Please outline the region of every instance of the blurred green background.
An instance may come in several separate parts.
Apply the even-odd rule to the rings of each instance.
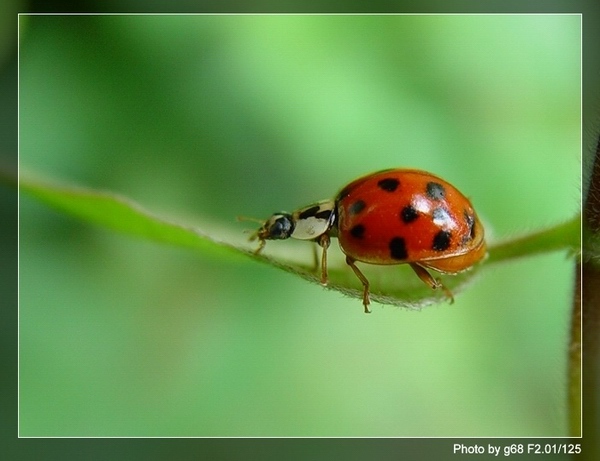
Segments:
[[[226,228],[241,241],[252,224],[235,222],[238,214],[262,218],[279,209],[290,210],[334,195],[341,186],[360,175],[388,167],[416,167],[436,172],[469,195],[483,220],[491,243],[571,219],[580,207],[581,94],[580,17],[575,15],[477,16],[20,16],[20,172],[124,194],[156,214],[207,229]],[[410,311],[374,304],[372,315],[363,315],[361,303],[250,260],[203,255],[132,239],[61,215],[22,194],[20,204],[20,436],[566,436],[566,364],[574,263],[561,252],[486,268],[476,282],[457,297],[455,304]],[[312,254],[305,242],[275,242],[271,245]]]

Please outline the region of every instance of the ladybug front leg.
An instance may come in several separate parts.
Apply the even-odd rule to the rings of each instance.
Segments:
[[[449,299],[451,304],[455,301],[452,293],[448,288],[444,286],[440,280],[433,277],[426,269],[419,265],[415,263],[410,263],[410,266],[421,280],[428,285],[433,289],[442,288],[446,295]]]
[[[372,312],[368,309],[370,303],[369,294],[369,282],[368,280],[355,264],[355,260],[349,256],[346,256],[346,262],[352,269],[363,285],[364,288],[363,293],[363,298],[364,312],[368,313]]]
[[[255,255],[259,255],[262,251],[264,248],[266,244],[266,240],[262,239],[259,239],[259,246],[254,252]]]

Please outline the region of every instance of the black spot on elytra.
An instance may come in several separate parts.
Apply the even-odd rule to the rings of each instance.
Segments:
[[[429,198],[433,200],[443,200],[445,196],[445,191],[444,187],[440,184],[436,182],[428,182],[426,186],[426,192]]]
[[[358,239],[362,239],[366,230],[364,225],[360,224],[357,224],[350,229],[350,233],[353,237]]]
[[[384,178],[378,182],[378,187],[387,192],[393,192],[397,189],[400,184],[399,180],[395,178]]]
[[[315,205],[315,206],[309,208],[303,211],[299,214],[299,219],[304,219],[315,216],[316,213],[320,210],[320,206],[319,205]]]
[[[434,237],[433,242],[432,249],[436,251],[445,251],[450,246],[451,240],[451,232],[442,230],[437,233]]]
[[[400,213],[401,220],[406,224],[408,224],[412,222],[418,218],[419,216],[418,212],[413,206],[409,205],[403,208]]]
[[[366,207],[366,203],[362,200],[357,200],[357,201],[353,203],[348,207],[348,211],[350,215],[355,215],[359,213]]]
[[[401,237],[393,237],[389,243],[390,255],[393,259],[398,260],[404,260],[408,259],[408,255],[406,247],[405,239]]]

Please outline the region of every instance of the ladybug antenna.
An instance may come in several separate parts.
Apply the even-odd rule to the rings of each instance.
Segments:
[[[256,218],[244,216],[238,216],[235,218],[239,221],[246,221],[255,222],[260,224],[264,224],[264,220],[263,220]]]
[[[246,221],[255,222],[261,224],[261,226],[265,224],[265,221],[257,218],[248,217],[244,216],[238,216],[236,217],[238,221]],[[247,234],[251,232],[251,234],[248,240],[253,241],[257,239],[259,235],[260,229],[255,231],[253,231],[249,229],[245,229],[243,232]],[[263,248],[261,247],[265,245],[261,245],[260,249],[262,249]]]

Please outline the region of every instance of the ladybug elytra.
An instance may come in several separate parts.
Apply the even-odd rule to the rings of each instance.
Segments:
[[[369,312],[369,281],[357,266],[356,262],[378,265],[409,264],[419,278],[433,289],[442,288],[452,303],[453,295],[441,282],[430,274],[427,269],[432,269],[441,273],[454,274],[468,269],[487,255],[483,227],[469,200],[451,184],[428,172],[411,169],[388,169],[364,176],[344,186],[334,199],[320,201],[290,213],[275,213],[250,237],[250,241],[258,239],[260,244],[255,253],[260,253],[268,240],[274,240],[291,238],[313,241],[322,247],[321,270],[321,284],[327,285],[327,251],[332,237],[336,237],[349,265],[363,286],[363,303],[365,312]]]

